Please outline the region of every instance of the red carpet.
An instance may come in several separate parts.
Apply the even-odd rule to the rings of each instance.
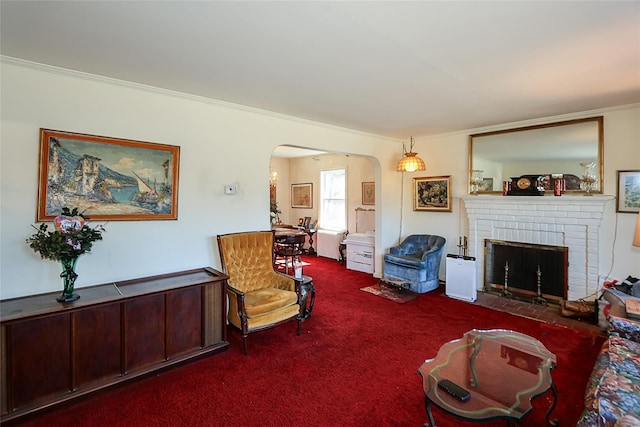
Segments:
[[[305,274],[313,277],[317,293],[312,316],[303,324],[302,334],[297,337],[295,322],[249,336],[249,356],[242,355],[241,335],[234,329],[229,330],[230,347],[228,351],[124,386],[26,422],[23,426],[278,426],[421,426],[427,421],[421,379],[416,370],[424,360],[435,356],[440,346],[447,341],[458,338],[467,330],[501,328],[514,330],[536,337],[558,356],[558,367],[553,373],[560,397],[554,414],[564,426],[575,425],[582,408],[583,392],[602,340],[586,332],[550,325],[492,310],[442,296],[442,290],[430,292],[404,304],[396,304],[360,291],[362,287],[376,284],[378,280],[369,275],[347,269],[336,261],[319,258],[306,258]],[[534,409],[520,425],[533,427],[545,425],[544,413],[550,402],[549,395],[534,400]],[[472,426],[434,409],[434,416],[439,427]],[[504,421],[496,422],[475,425],[506,425]]]

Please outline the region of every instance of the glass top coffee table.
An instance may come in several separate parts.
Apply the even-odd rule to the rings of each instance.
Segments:
[[[468,421],[485,421],[499,419],[518,422],[532,410],[531,400],[551,390],[553,394],[553,401],[546,413],[546,420],[551,425],[557,425],[557,420],[550,420],[549,416],[555,407],[557,399],[557,391],[551,376],[551,370],[557,366],[556,356],[552,353],[537,339],[518,332],[506,330],[472,330],[465,333],[463,337],[446,343],[440,348],[436,357],[425,361],[418,370],[422,377],[426,408],[431,426],[435,427],[431,405],[434,405],[443,411]],[[456,397],[437,385],[445,378],[469,392],[465,400]]]

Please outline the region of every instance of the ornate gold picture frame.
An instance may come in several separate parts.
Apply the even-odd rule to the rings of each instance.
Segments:
[[[413,178],[413,211],[451,212],[451,176],[437,176],[435,177],[421,177]]]
[[[45,129],[40,129],[40,148],[37,221],[51,220],[60,214],[62,207],[76,208],[94,220],[177,220],[178,183],[180,148],[176,146]]]

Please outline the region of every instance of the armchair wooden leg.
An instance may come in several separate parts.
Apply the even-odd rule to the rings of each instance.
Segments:
[[[248,348],[247,339],[247,335],[243,335],[243,339],[244,353],[246,356],[248,353]]]

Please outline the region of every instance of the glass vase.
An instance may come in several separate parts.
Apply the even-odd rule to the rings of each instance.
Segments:
[[[471,177],[470,181],[471,187],[471,194],[473,195],[477,195],[481,185],[483,181],[483,170],[472,170],[471,173]]]
[[[69,259],[62,259],[61,262],[62,268],[62,272],[60,276],[63,280],[63,286],[64,286],[62,294],[56,299],[59,302],[63,303],[75,301],[81,297],[79,295],[74,293],[74,288],[75,282],[78,276],[75,271],[76,264],[79,257]]]
[[[597,185],[598,181],[595,169],[597,163],[593,162],[585,162],[580,164],[583,169],[583,173],[581,179],[580,178],[581,187],[585,192],[584,196],[592,196],[591,192]]]

